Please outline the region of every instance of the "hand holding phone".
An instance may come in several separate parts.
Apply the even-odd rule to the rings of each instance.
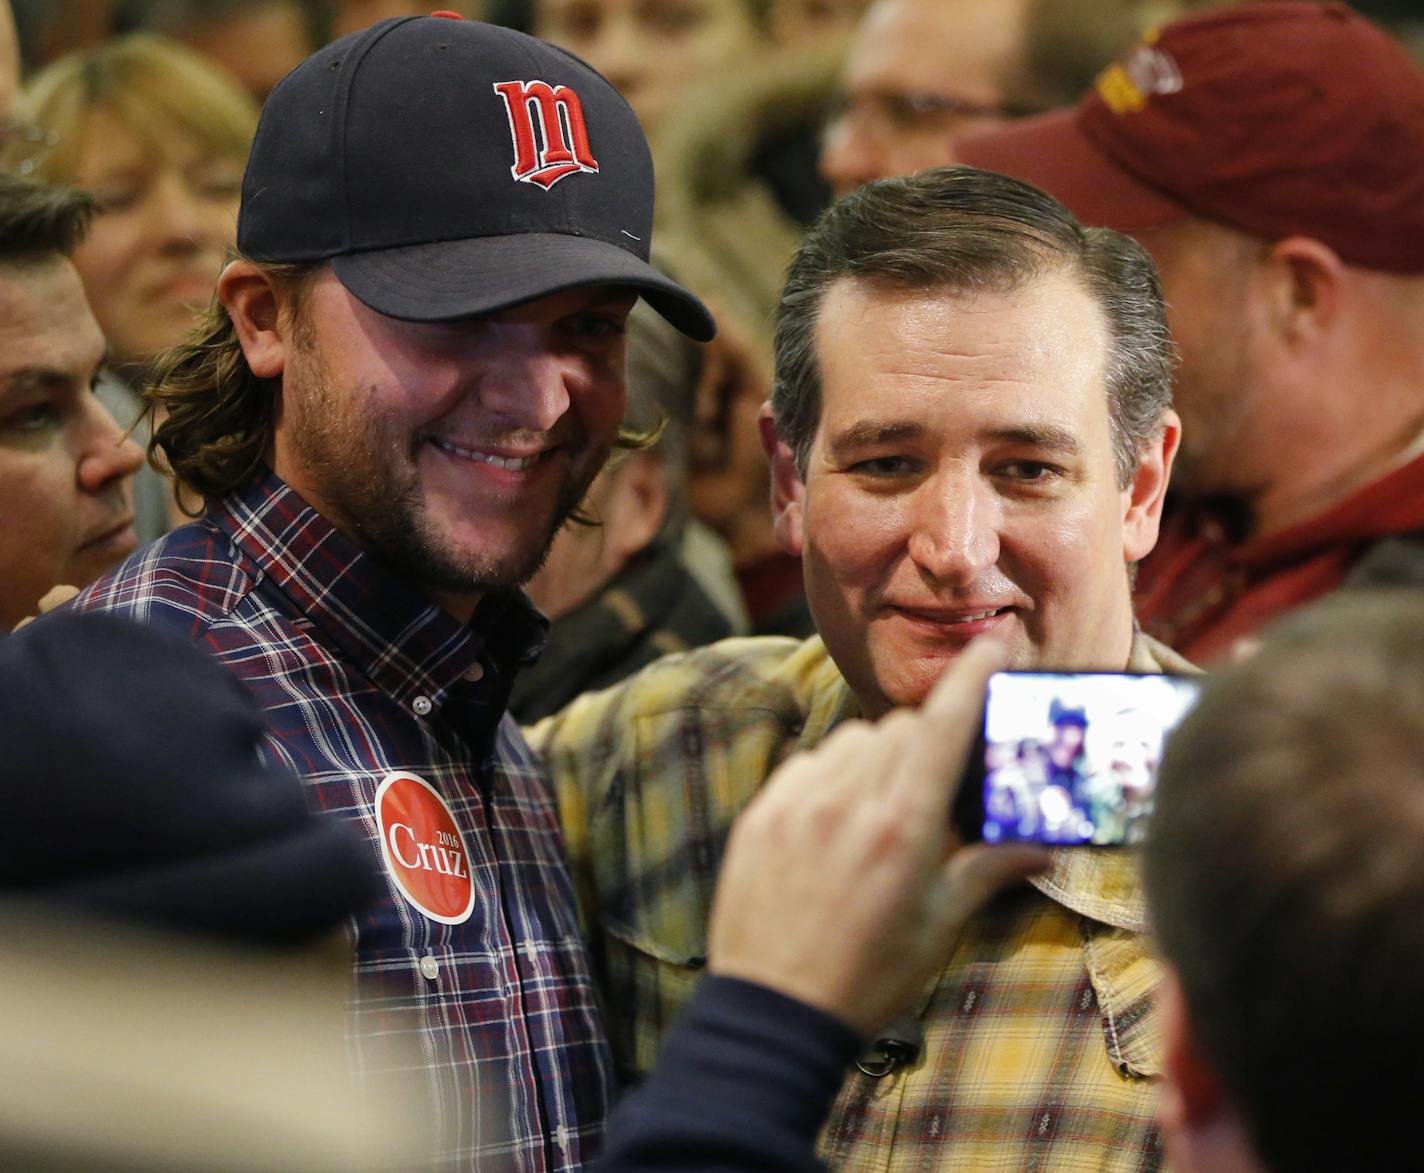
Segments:
[[[1053,673],[1016,671],[995,673],[988,681],[982,733],[958,793],[953,826],[964,841],[1040,843],[1047,845],[1128,846],[1142,841],[1151,814],[1158,768],[1167,736],[1196,701],[1201,681],[1188,676],[1117,673]]]

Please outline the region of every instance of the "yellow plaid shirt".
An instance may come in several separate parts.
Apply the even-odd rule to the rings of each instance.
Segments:
[[[1126,852],[1059,851],[1051,873],[1000,899],[973,920],[920,1006],[925,1041],[917,1062],[878,1079],[852,1070],[823,1136],[823,1152],[833,1167],[849,1170],[1149,1170],[1161,1167],[1161,1143],[1152,1117],[1160,1059],[1151,998],[1158,972],[1144,935],[1145,917],[1134,857]],[[731,823],[766,778],[789,754],[817,745],[839,721],[858,714],[857,704],[820,640],[733,639],[662,660],[617,687],[585,696],[529,731],[530,742],[547,758],[556,787],[570,860],[603,989],[615,1059],[625,1080],[650,1069],[662,1034],[693,992],[705,967],[707,925],[717,870]],[[1192,671],[1188,663],[1148,637],[1137,636],[1130,666],[1139,671]]]

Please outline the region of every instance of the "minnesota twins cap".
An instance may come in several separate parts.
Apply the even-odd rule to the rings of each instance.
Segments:
[[[610,284],[633,287],[662,315],[690,337],[706,341],[716,328],[700,300],[649,264],[654,188],[650,148],[631,108],[608,82],[572,54],[513,30],[441,14],[387,20],[328,44],[287,75],[265,103],[244,177],[237,247],[253,261],[273,263],[331,260],[336,276],[353,295],[376,311],[402,320],[435,321],[493,312],[575,287]]]
[[[1341,4],[1278,0],[1212,10],[1175,21],[1148,36],[1121,61],[1109,67],[1077,106],[958,140],[953,147],[960,161],[1033,182],[1062,200],[1082,221],[1132,232],[1158,227],[1189,216],[1211,219],[1270,241],[1299,233],[1327,243],[1348,264],[1401,273],[1424,273],[1424,74],[1389,35]]]

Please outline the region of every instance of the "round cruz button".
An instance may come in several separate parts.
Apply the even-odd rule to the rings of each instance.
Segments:
[[[461,924],[471,916],[475,895],[470,854],[449,805],[434,787],[413,773],[391,773],[380,783],[375,796],[375,813],[381,840],[381,851],[386,870],[402,896],[424,916],[439,923]]]

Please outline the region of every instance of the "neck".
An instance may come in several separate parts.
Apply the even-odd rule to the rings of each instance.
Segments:
[[[1417,450],[1424,433],[1424,409],[1412,404],[1412,409],[1387,412],[1342,413],[1347,417],[1312,426],[1307,434],[1278,445],[1281,456],[1276,473],[1260,491],[1249,498],[1255,535],[1275,533],[1315,517],[1391,471]],[[1423,384],[1414,388],[1416,401]]]
[[[470,623],[483,596],[483,594],[432,590],[425,591],[435,605],[465,626]]]
[[[1342,279],[1340,304],[1334,321],[1313,346],[1280,358],[1279,380],[1262,388],[1263,402],[1280,405],[1268,427],[1255,428],[1259,443],[1244,455],[1243,466],[1264,461],[1262,487],[1252,500],[1258,533],[1270,533],[1311,519],[1398,466],[1424,437],[1424,353],[1416,324],[1424,310],[1424,280],[1347,268]]]

